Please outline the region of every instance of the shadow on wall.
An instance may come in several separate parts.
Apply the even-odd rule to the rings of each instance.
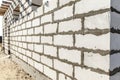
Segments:
[[[2,36],[0,36],[0,43],[2,43]]]

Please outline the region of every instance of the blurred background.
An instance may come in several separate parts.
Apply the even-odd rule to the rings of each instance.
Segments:
[[[2,16],[0,16],[0,44],[2,41]],[[0,0],[0,6],[1,4],[3,0]]]

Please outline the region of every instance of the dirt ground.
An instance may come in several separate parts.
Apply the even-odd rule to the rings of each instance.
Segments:
[[[8,58],[8,56],[0,52],[0,80],[33,80],[30,75],[24,72],[20,66],[19,66],[15,63],[11,61],[12,60]]]

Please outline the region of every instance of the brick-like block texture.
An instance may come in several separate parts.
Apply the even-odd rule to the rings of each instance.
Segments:
[[[54,45],[65,46],[73,46],[73,35],[55,35],[54,38]]]
[[[91,70],[78,67],[75,67],[75,76],[77,79],[78,80],[89,80],[87,79],[94,80],[92,79],[99,80],[109,80],[109,76],[107,75],[101,74],[95,73],[97,72],[92,72]],[[94,77],[94,75],[95,75],[95,76]]]
[[[86,0],[82,0],[78,2],[75,4],[75,13],[78,14],[86,13],[91,11],[95,11],[101,9],[110,8],[110,0],[105,1],[107,0],[101,1],[103,0],[99,1],[101,0],[91,0],[93,1]],[[93,4],[94,4],[94,5],[93,6]]]
[[[6,12],[3,18],[3,35],[3,46],[5,49],[5,53],[8,54],[8,50],[10,50],[11,54],[15,56],[16,60],[22,60],[20,61],[15,61],[18,63],[24,62],[27,65],[20,65],[25,67],[27,72],[32,73],[34,74],[35,80],[47,80],[44,78],[45,76],[48,80],[109,80],[109,69],[114,72],[114,69],[119,68],[119,53],[112,55],[111,54],[111,59],[115,59],[111,61],[112,66],[110,68],[110,48],[114,50],[119,50],[119,34],[115,33],[110,34],[110,10],[109,12],[110,4],[110,0],[49,0],[48,2],[44,2],[48,0],[43,0],[43,5],[37,8],[37,6],[33,5],[29,6],[28,0],[21,0],[23,5],[19,4],[25,8],[20,8],[21,12],[20,19],[16,21],[13,21],[12,16],[11,10],[13,10],[12,7]],[[112,22],[112,27],[118,29],[120,28],[113,23]],[[115,41],[113,42],[115,43],[111,43],[112,47],[110,47],[110,36],[112,36],[111,40]],[[112,15],[116,16],[120,15],[112,11]],[[44,76],[43,78],[39,75],[36,73],[38,73]],[[119,17],[116,18],[118,19],[116,23],[120,21]],[[7,23],[4,22],[6,18],[7,16]],[[6,27],[6,25],[11,27]],[[10,34],[10,38],[8,37]],[[112,77],[114,80],[114,76]],[[111,20],[114,21],[115,23],[115,20]],[[30,0],[33,1],[35,0]]]

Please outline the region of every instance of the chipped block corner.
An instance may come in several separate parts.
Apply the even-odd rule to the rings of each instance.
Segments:
[[[18,64],[28,73],[36,80],[119,80],[120,78],[120,32],[119,28],[120,24],[120,11],[119,0],[62,0],[15,0],[11,1],[7,0],[5,1],[10,3],[8,9],[2,12],[2,9],[0,12],[3,16],[3,48],[5,54],[10,54],[13,61],[14,61]]]

